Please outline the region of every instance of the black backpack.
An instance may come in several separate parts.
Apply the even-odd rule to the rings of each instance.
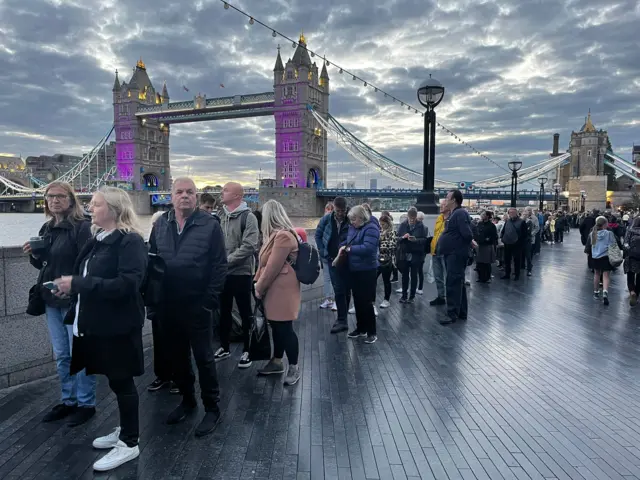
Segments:
[[[319,276],[321,268],[320,258],[318,249],[316,247],[305,242],[298,241],[298,255],[295,263],[290,263],[296,274],[298,281],[303,284],[312,285],[316,281]],[[293,232],[295,236],[298,240],[298,235]]]

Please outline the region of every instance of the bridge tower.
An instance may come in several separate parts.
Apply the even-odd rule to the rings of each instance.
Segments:
[[[169,126],[152,119],[138,119],[135,115],[140,106],[152,104],[168,105],[169,96],[165,82],[161,93],[156,92],[148,75],[144,63],[141,58],[136,64],[129,82],[120,82],[117,70],[113,90],[114,121],[116,138],[116,153],[117,177],[119,181],[127,183],[129,188],[136,190],[168,190],[170,186],[169,143]]]
[[[283,65],[279,46],[274,72],[274,86],[275,106],[274,110],[275,126],[276,178],[282,187],[306,188],[321,188],[326,186],[327,174],[327,134],[320,126],[306,107],[311,104],[324,117],[328,116],[329,90],[329,77],[324,63],[320,74],[316,62],[312,62],[308,51],[305,36],[301,34],[293,58]]]
[[[585,191],[586,195],[585,207],[587,211],[594,209],[604,210],[606,208],[608,184],[608,167],[605,171],[604,157],[610,144],[607,131],[601,129],[599,130],[592,124],[590,110],[580,131],[571,133],[570,150],[571,155],[568,184],[566,188],[569,194],[569,211],[579,211],[581,207],[581,191]]]

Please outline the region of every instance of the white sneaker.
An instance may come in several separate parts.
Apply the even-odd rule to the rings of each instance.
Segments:
[[[380,308],[388,308],[390,306],[390,302],[386,300],[385,299],[382,303],[381,301]]]
[[[99,460],[94,463],[93,469],[97,471],[109,471],[129,461],[133,460],[139,456],[139,448],[137,445],[133,447],[128,447],[125,443],[120,440],[117,443],[111,451]]]
[[[113,432],[105,436],[101,437],[95,439],[92,444],[93,448],[100,449],[110,449],[116,446],[119,440],[119,436],[121,431],[121,427],[116,427]]]
[[[327,299],[325,299],[325,301],[321,304],[319,308],[324,309],[330,308],[330,307],[333,302],[332,302]]]
[[[394,292],[398,293],[402,293],[403,290],[401,289],[403,288],[399,288]]]
[[[418,295],[423,295],[423,290],[418,289],[416,292]]]
[[[351,307],[348,311],[349,314],[355,314],[356,312],[355,306],[353,307]]]
[[[247,368],[251,367],[252,363],[248,352],[243,352],[243,353],[239,362],[238,365],[239,368]]]
[[[330,307],[332,311],[338,311],[337,306],[335,302],[331,302],[331,306]]]
[[[374,315],[377,317],[379,313],[377,308],[376,308],[374,304]]]

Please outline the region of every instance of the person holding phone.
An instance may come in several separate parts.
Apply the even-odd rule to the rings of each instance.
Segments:
[[[416,207],[412,207],[408,210],[406,220],[403,221],[398,230],[398,252],[399,262],[402,268],[402,296],[399,303],[413,303],[418,285],[418,270],[423,266],[425,258],[425,247],[428,235],[427,227],[421,222],[417,221],[418,213]],[[409,280],[411,284],[409,291]]]
[[[90,221],[85,215],[84,209],[77,199],[71,186],[64,182],[53,182],[47,186],[44,195],[45,200],[44,209],[48,221],[41,228],[38,235],[23,245],[23,252],[29,255],[30,263],[39,270],[39,293],[44,301],[46,318],[61,388],[61,400],[43,417],[42,422],[52,422],[69,417],[69,426],[75,426],[83,424],[95,414],[96,392],[95,378],[80,370],[75,376],[70,374],[73,335],[71,327],[63,323],[70,306],[70,297],[54,295],[58,289],[53,280],[64,275],[70,275],[80,251],[91,237]]]
[[[79,255],[71,275],[64,275],[54,281],[57,288],[56,296],[72,296],[72,307],[64,322],[73,326],[73,353],[70,372],[85,370],[89,373],[105,375],[111,389],[116,395],[120,419],[119,425],[110,434],[93,440],[93,448],[111,451],[94,463],[93,468],[97,471],[108,471],[139,457],[139,400],[134,377],[144,374],[144,356],[142,340],[142,329],[145,318],[145,310],[140,290],[147,270],[148,254],[128,192],[115,187],[102,187],[93,196],[90,207],[95,235],[85,246]]]

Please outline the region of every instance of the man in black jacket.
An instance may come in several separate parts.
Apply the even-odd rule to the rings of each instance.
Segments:
[[[175,379],[183,398],[181,403],[168,417],[167,424],[176,424],[185,420],[187,416],[195,412],[197,405],[194,386],[195,378],[191,368],[191,350],[198,369],[202,400],[205,408],[205,416],[196,429],[196,436],[203,436],[214,430],[220,420],[219,399],[219,389],[212,342],[212,312],[219,307],[219,297],[225,283],[227,264],[224,237],[219,223],[208,213],[197,209],[196,188],[191,178],[179,178],[174,181],[172,191],[173,209],[158,219],[154,225],[150,239],[151,251],[164,259],[166,266],[164,279],[165,297],[163,320],[171,337]]]
[[[445,228],[438,240],[436,247],[436,255],[443,255],[446,266],[446,289],[447,317],[439,322],[444,325],[467,319],[467,301],[465,279],[465,271],[473,238],[473,234],[471,226],[471,219],[467,211],[462,207],[463,197],[459,190],[454,190],[449,192],[446,198],[444,208],[451,213],[446,221]]]
[[[500,279],[510,279],[511,275],[511,266],[512,260],[514,265],[514,280],[519,280],[522,260],[522,253],[526,242],[530,240],[529,232],[526,222],[519,217],[517,209],[512,207],[508,211],[509,218],[505,223],[501,231],[501,238],[504,245],[504,261],[505,273]]]

